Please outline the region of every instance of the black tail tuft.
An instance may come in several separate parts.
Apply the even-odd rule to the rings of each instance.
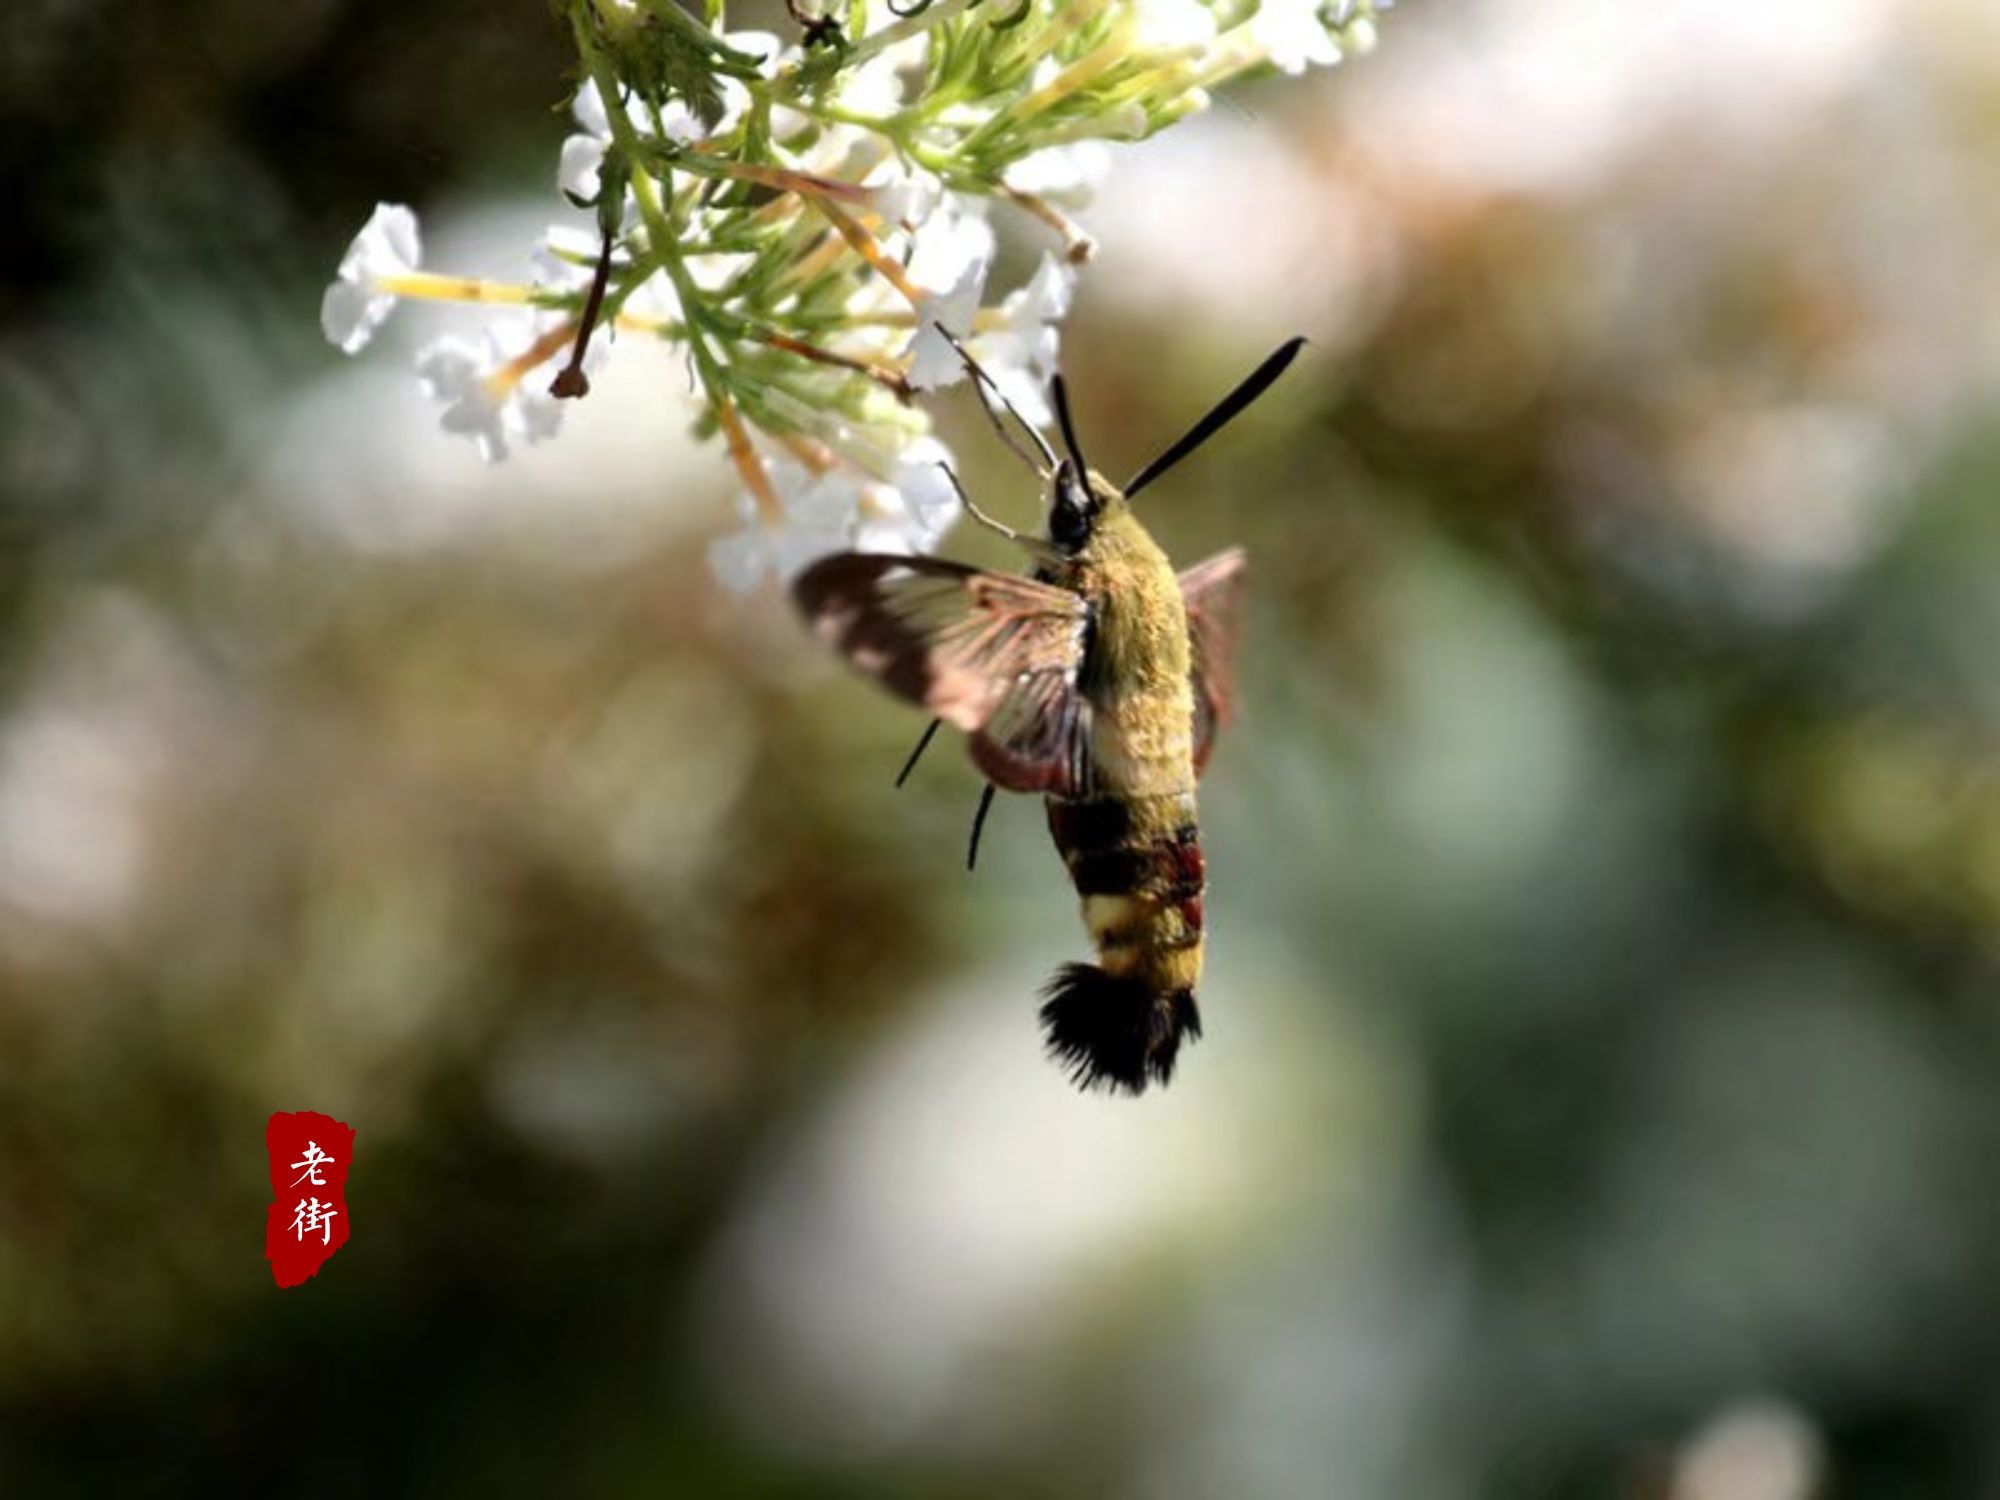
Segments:
[[[1201,1036],[1198,1011],[1190,989],[1158,995],[1140,979],[1116,976],[1090,964],[1070,963],[1059,970],[1048,986],[1040,1013],[1050,1055],[1068,1070],[1073,1082],[1086,1090],[1102,1085],[1136,1095],[1143,1093],[1149,1080],[1164,1085],[1170,1081],[1183,1037],[1191,1041]]]

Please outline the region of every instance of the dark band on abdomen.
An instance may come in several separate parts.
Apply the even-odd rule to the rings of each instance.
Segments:
[[[1122,847],[1072,854],[1066,860],[1078,895],[1130,895],[1145,879],[1152,861],[1152,851],[1143,848]]]
[[[1065,857],[1118,849],[1128,842],[1131,822],[1130,810],[1122,800],[1109,797],[1075,801],[1051,799],[1047,805],[1052,837]]]
[[[1180,821],[1164,832],[1133,837],[1133,824],[1159,826],[1160,820],[1135,818],[1130,807],[1116,799],[1100,798],[1082,801],[1051,800],[1048,811],[1052,834],[1078,893],[1089,904],[1091,898],[1121,898],[1133,903],[1133,910],[1107,925],[1101,916],[1091,924],[1101,944],[1113,947],[1152,946],[1167,950],[1199,943],[1204,921],[1205,864],[1195,822]],[[1166,809],[1170,813],[1191,814],[1192,803]]]

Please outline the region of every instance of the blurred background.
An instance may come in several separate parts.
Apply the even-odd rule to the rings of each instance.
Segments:
[[[1088,222],[1103,244],[1065,343],[1088,443],[1109,472],[1132,470],[1289,333],[1314,342],[1283,386],[1146,502],[1178,560],[1243,542],[1255,565],[1242,714],[1202,789],[1213,883],[1206,1035],[1170,1091],[1137,1101],[1077,1096],[1038,1054],[1034,991],[1084,940],[1038,807],[1002,801],[975,876],[961,870],[976,777],[954,749],[890,788],[920,722],[812,651],[779,597],[727,595],[701,553],[734,520],[720,451],[691,444],[673,357],[623,348],[557,440],[490,469],[438,427],[407,368],[415,344],[478,317],[406,308],[355,362],[321,340],[318,294],[377,198],[419,207],[433,265],[515,277],[550,209],[569,48],[542,4],[13,0],[0,22],[0,1023],[0,1488],[10,1495],[209,1492],[250,1474],[269,1494],[432,1493],[1785,1500],[2000,1495],[2000,11],[1987,0],[1412,0],[1366,61],[1235,91],[1206,116],[1124,156]],[[326,1110],[359,1130],[348,1246],[304,1289],[276,1292],[262,1257],[266,1116]],[[957,391],[940,415],[986,505],[1018,521],[1034,497]]]

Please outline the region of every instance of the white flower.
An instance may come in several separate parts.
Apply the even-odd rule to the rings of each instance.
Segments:
[[[588,202],[598,195],[602,162],[613,137],[606,101],[593,78],[580,85],[572,101],[572,114],[583,132],[567,136],[561,148],[557,178],[560,190]],[[734,79],[723,79],[724,111],[713,130],[684,101],[672,100],[660,111],[658,125],[664,139],[688,147],[733,125],[748,104],[749,94]],[[624,100],[624,114],[637,135],[648,138],[655,134],[655,121],[646,103],[635,95]],[[745,32],[724,39],[755,54],[764,50],[767,69],[777,52],[776,39],[768,34]]]
[[[562,407],[533,373],[510,379],[504,368],[509,359],[500,339],[490,330],[478,346],[450,336],[426,346],[416,357],[416,371],[428,394],[445,405],[440,419],[443,430],[472,437],[486,461],[495,462],[507,456],[510,438],[535,443],[553,435],[561,423]]]
[[[993,232],[985,219],[955,196],[948,194],[917,236],[907,272],[921,291],[916,305],[917,329],[908,351],[910,385],[925,391],[948,386],[964,377],[963,365],[939,331],[939,324],[961,340],[970,338],[994,244]]]
[[[837,85],[839,102],[844,110],[864,116],[883,117],[897,113],[902,108],[904,89],[902,79],[904,60],[893,48],[870,59],[860,67],[846,72]]]
[[[857,551],[881,553],[928,553],[936,549],[963,510],[957,491],[944,470],[951,457],[944,445],[931,437],[920,437],[906,447],[887,482],[868,486],[863,494],[851,543]]]
[[[1308,66],[1332,66],[1342,59],[1341,49],[1321,19],[1319,0],[1263,0],[1248,23],[1252,38],[1278,68],[1289,75],[1302,74]]]
[[[594,79],[588,79],[578,90],[572,102],[573,115],[588,137],[605,144],[612,139],[610,120],[604,99]],[[670,102],[661,110],[660,125],[666,138],[682,145],[692,144],[705,136],[707,131],[699,116],[678,99]],[[648,137],[654,133],[653,118],[645,102],[633,94],[623,101],[626,117],[637,134]]]
[[[956,285],[970,264],[990,262],[996,239],[984,216],[985,201],[948,192],[927,218],[922,232],[915,239],[907,270],[910,277],[921,286],[935,288]]]
[[[584,290],[593,280],[595,263],[601,249],[597,234],[565,225],[551,225],[531,253],[530,259],[535,271],[535,281],[538,288],[557,293],[572,293]]]
[[[1197,0],[1138,0],[1131,13],[1135,36],[1135,49],[1155,53],[1197,52],[1209,46],[1217,35],[1217,25],[1214,14]]]
[[[996,326],[983,330],[968,346],[1004,396],[1032,423],[1040,427],[1052,419],[1046,393],[1058,368],[1060,323],[1068,313],[1077,276],[1073,267],[1046,253],[1034,276],[1024,286],[1009,294],[998,309]]]
[[[766,471],[783,507],[783,520],[775,527],[765,520],[748,494],[739,495],[740,529],[713,541],[707,550],[711,570],[720,582],[737,593],[753,592],[768,575],[786,583],[820,558],[845,550],[902,554],[933,551],[962,511],[956,490],[941,466],[950,460],[949,450],[932,437],[919,437],[907,443],[880,480],[846,463],[816,474],[786,459],[766,460]]]
[[[713,541],[707,550],[711,570],[722,584],[741,594],[753,591],[768,573],[786,583],[816,560],[848,548],[862,494],[861,481],[854,475],[838,468],[816,476],[795,463],[767,461],[767,472],[785,508],[782,523],[774,527],[765,521],[748,494],[738,498],[742,529]]]
[[[877,180],[867,183],[877,212],[892,224],[916,229],[927,221],[943,199],[945,190],[936,175],[919,168],[907,167],[892,159]]]
[[[864,492],[853,537],[853,550],[867,553],[904,555],[928,551],[936,542],[928,538],[928,528],[911,511],[903,494],[888,485],[873,485]]]
[[[1100,140],[1083,140],[1070,145],[1049,147],[1019,160],[1006,169],[1003,180],[1016,191],[1032,194],[1058,206],[1075,210],[1087,207],[1110,169],[1111,149]]]
[[[564,140],[560,153],[557,179],[559,188],[565,194],[585,202],[595,201],[600,187],[600,171],[607,149],[605,140],[590,134],[574,134]]]
[[[943,293],[929,293],[919,298],[916,309],[918,326],[909,350],[908,381],[917,390],[935,390],[954,384],[966,374],[960,359],[940,330],[946,330],[962,341],[970,337],[974,320],[980,307],[987,267],[983,260],[968,265],[956,283]]]
[[[420,262],[421,248],[417,218],[407,206],[379,203],[344,255],[334,281],[325,289],[320,318],[327,339],[349,356],[363,348],[394,307],[396,296],[379,285],[384,278],[413,273]]]

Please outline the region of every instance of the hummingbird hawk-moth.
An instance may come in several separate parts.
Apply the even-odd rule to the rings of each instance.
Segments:
[[[793,584],[794,597],[817,635],[870,677],[935,716],[902,773],[906,777],[941,722],[968,733],[972,762],[987,780],[974,826],[971,859],[995,788],[1044,796],[1051,835],[1079,896],[1099,962],[1066,964],[1048,984],[1040,1014],[1050,1052],[1078,1085],[1139,1093],[1170,1080],[1181,1046],[1202,1034],[1195,996],[1203,960],[1205,868],[1197,820],[1196,785],[1233,707],[1233,649],[1246,559],[1233,548],[1177,574],[1132,507],[1136,496],[1254,401],[1285,371],[1305,341],[1296,337],[1277,350],[1181,438],[1119,489],[1088,467],[1077,441],[1061,376],[1051,390],[1067,454],[1063,456],[1019,414],[961,347],[979,397],[1003,438],[1009,437],[988,391],[1032,439],[1042,461],[1017,448],[1048,487],[1046,537],[1027,538],[989,518],[960,491],[973,518],[1024,546],[1035,563],[1028,576],[1001,575],[933,557],[842,553],[817,562]]]

